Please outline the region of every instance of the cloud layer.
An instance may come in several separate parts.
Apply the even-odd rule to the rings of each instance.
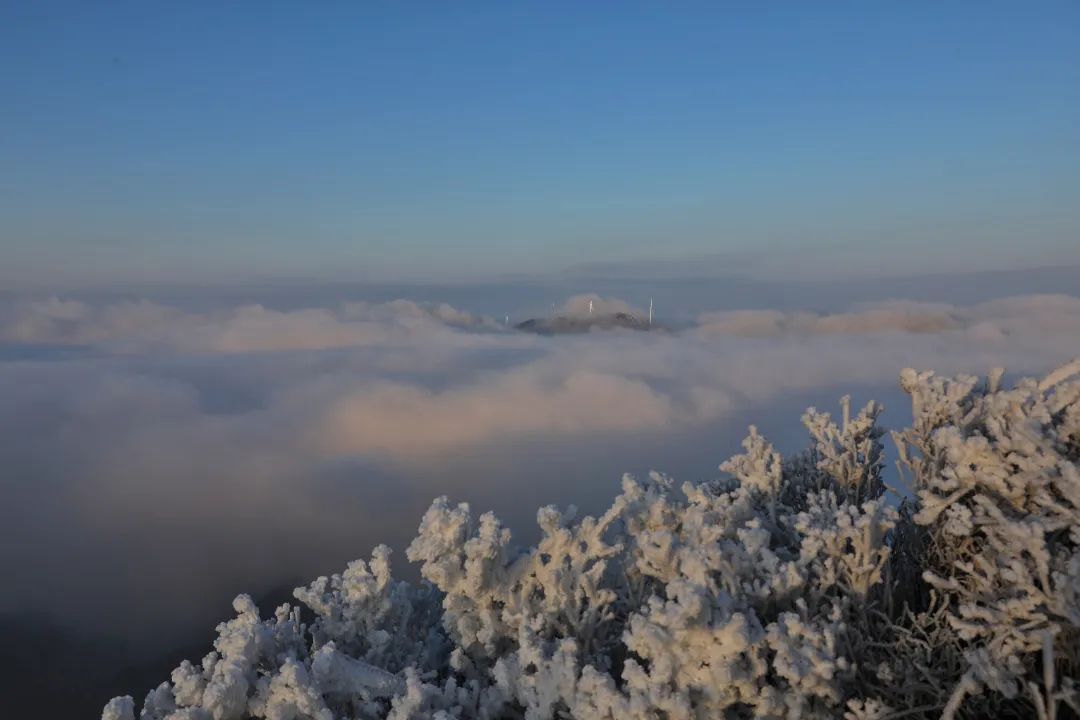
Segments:
[[[53,298],[12,303],[0,316],[0,342],[55,345],[99,345],[121,352],[239,353],[293,350],[308,350],[393,344],[424,335],[427,340],[440,333],[447,339],[454,328],[491,329],[499,327],[490,319],[478,318],[445,304],[422,306],[406,300],[378,304],[347,302],[334,309],[316,308],[287,311],[271,310],[255,303],[206,313],[193,313],[143,300],[95,306],[79,301]]]
[[[525,526],[525,508],[606,497],[623,470],[659,469],[708,473],[731,452],[746,424],[793,426],[806,402],[830,403],[844,391],[895,399],[897,373],[905,366],[980,372],[1001,364],[1018,373],[1038,373],[1080,354],[1080,298],[1033,294],[964,307],[893,300],[833,314],[767,311],[707,312],[687,327],[668,333],[593,333],[572,337],[536,337],[450,307],[401,301],[279,311],[252,304],[198,312],[147,302],[92,304],[60,299],[18,300],[0,309],[0,451],[6,503],[0,509],[0,571],[9,579],[0,591],[0,611],[35,606],[69,622],[142,638],[150,627],[162,637],[205,625],[233,593],[308,577],[365,554],[378,541],[400,542],[410,536],[430,497],[446,493],[492,507]],[[580,295],[565,303],[564,312],[578,312],[593,299],[595,312],[641,312],[622,301]],[[87,350],[73,355],[60,352],[62,346]]]
[[[816,335],[884,335],[892,333],[927,334],[966,333],[973,339],[1001,339],[1013,335],[1075,329],[1077,315],[1080,311],[1080,299],[1066,295],[1027,295],[1000,299],[968,307],[910,301],[890,301],[857,306],[849,312],[826,314],[769,310],[750,310],[702,313],[697,320],[697,331],[706,335],[730,335],[748,337],[803,336]]]

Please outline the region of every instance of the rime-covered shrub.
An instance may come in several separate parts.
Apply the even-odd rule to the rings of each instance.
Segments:
[[[438,498],[427,511],[405,556],[420,566],[423,583],[414,586],[392,579],[388,548],[293,593],[315,619],[304,623],[300,608],[284,604],[265,620],[247,596],[236,598],[236,618],[219,625],[214,648],[198,665],[186,661],[146,697],[139,716],[145,720],[522,719],[694,720],[739,718],[883,720],[904,717],[1004,716],[1058,718],[1076,711],[1080,628],[1080,362],[1038,381],[1026,380],[1005,391],[998,371],[984,381],[904,371],[901,384],[913,399],[913,425],[893,434],[910,494],[886,492],[878,405],[871,403],[853,416],[846,397],[840,422],[811,408],[802,418],[812,440],[807,450],[785,460],[754,428],[717,480],[678,487],[666,476],[626,477],[611,507],[597,519],[547,506],[537,513],[542,536],[534,547],[519,547],[496,518]],[[110,700],[102,720],[135,720],[135,704],[127,697]]]
[[[902,466],[907,469],[917,496],[912,519],[922,533],[909,535],[908,542],[918,544],[922,578],[928,587],[928,608],[911,618],[911,632],[932,634],[934,656],[942,659],[934,674],[953,683],[944,711],[947,718],[958,714],[966,704],[975,704],[998,716],[1058,718],[1065,707],[1079,713],[1076,682],[1080,679],[1080,460],[1080,361],[1075,361],[1041,380],[1023,379],[1013,389],[1002,390],[1000,369],[982,381],[968,375],[950,379],[908,370],[901,377],[902,386],[913,397],[913,427],[895,434]]]

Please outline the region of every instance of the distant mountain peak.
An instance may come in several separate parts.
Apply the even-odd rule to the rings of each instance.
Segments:
[[[533,318],[515,325],[516,330],[543,335],[581,334],[597,330],[606,330],[625,329],[639,331],[653,331],[662,329],[659,325],[650,323],[647,319],[625,312],[613,312],[615,313],[579,315],[557,315],[547,318]]]

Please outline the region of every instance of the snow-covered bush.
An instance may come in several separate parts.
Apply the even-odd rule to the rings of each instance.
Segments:
[[[912,618],[915,631],[933,626],[937,657],[948,656],[948,675],[935,668],[935,674],[954,683],[944,714],[951,717],[972,701],[997,716],[1007,713],[1025,717],[1058,718],[1064,706],[1078,713],[1080,669],[1080,470],[1080,360],[1037,380],[1025,379],[1009,390],[1000,389],[1001,371],[995,371],[984,382],[969,376],[947,379],[905,370],[900,382],[913,398],[913,427],[895,435],[903,466],[908,470],[917,496],[913,518],[923,533],[908,540],[918,543],[922,577],[928,587],[928,608]],[[986,698],[969,700],[968,696],[987,694]]]
[[[1080,663],[1080,361],[1047,376],[1002,390],[1000,371],[983,381],[904,371],[900,382],[913,399],[913,425],[893,434],[912,497],[886,492],[878,405],[871,403],[853,416],[846,397],[840,422],[811,408],[802,418],[812,440],[807,450],[785,460],[754,428],[717,480],[679,487],[660,473],[641,480],[627,475],[611,507],[597,519],[547,506],[537,513],[542,536],[536,547],[519,547],[495,517],[437,498],[405,555],[421,567],[419,587],[392,579],[388,548],[293,593],[314,619],[285,604],[264,620],[247,595],[236,598],[236,618],[219,625],[214,648],[197,666],[186,661],[145,698],[140,717],[147,720],[497,719],[703,720],[709,718],[833,718],[868,720],[907,717],[1003,716],[1057,718],[1077,710]],[[135,720],[135,704],[127,697],[110,700],[102,720]]]

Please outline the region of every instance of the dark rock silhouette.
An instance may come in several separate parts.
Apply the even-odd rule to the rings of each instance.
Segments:
[[[661,329],[657,324],[650,324],[648,320],[623,312],[607,314],[571,315],[559,315],[548,318],[533,318],[520,323],[514,327],[518,330],[543,335],[578,334],[587,333],[595,329],[600,330],[626,329],[638,331],[653,331]]]

